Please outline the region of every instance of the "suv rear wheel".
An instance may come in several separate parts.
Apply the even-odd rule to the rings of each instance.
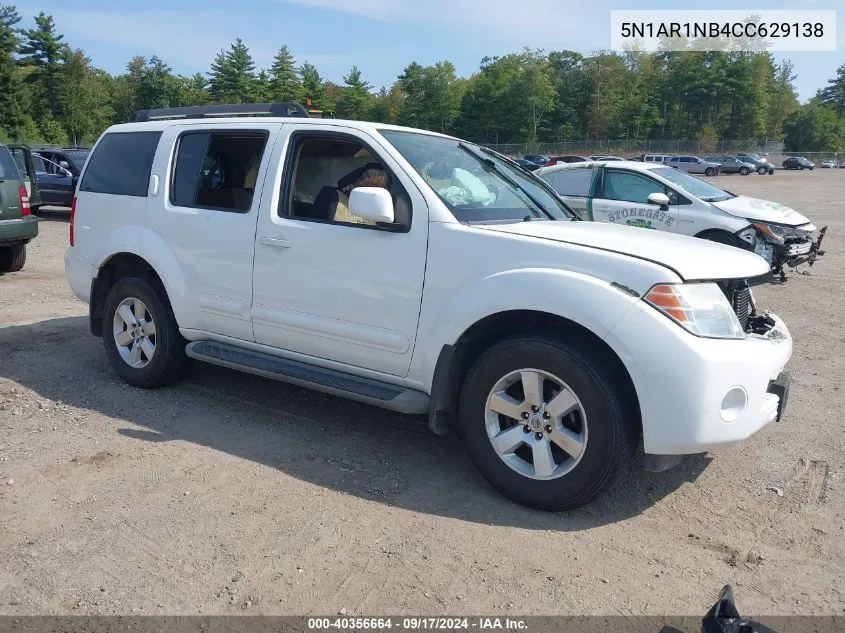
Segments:
[[[635,446],[635,420],[630,408],[623,407],[621,395],[614,387],[609,370],[579,348],[550,336],[521,336],[508,339],[487,350],[470,370],[463,387],[460,408],[461,430],[469,452],[478,468],[494,488],[517,503],[544,510],[567,510],[587,504],[607,488],[630,460]]]
[[[164,293],[146,278],[128,277],[117,281],[111,289],[105,301],[103,324],[103,338],[105,349],[111,363],[119,375],[128,383],[136,387],[151,388],[165,385],[180,379],[187,369],[189,360],[185,353],[186,342],[179,332],[175,317]]]
[[[15,246],[5,247],[0,247],[0,272],[15,272],[19,271],[24,267],[26,260],[26,244],[20,244]]]

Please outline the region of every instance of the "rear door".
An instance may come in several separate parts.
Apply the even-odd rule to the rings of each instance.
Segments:
[[[35,209],[42,204],[42,200],[40,191],[37,180],[36,171],[32,155],[31,148],[26,145],[18,144],[8,146],[23,178],[29,197],[31,208]]]
[[[180,326],[246,341],[254,341],[251,319],[253,259],[261,187],[281,124],[269,122],[227,123],[177,123],[164,130],[152,170],[153,176],[146,221],[151,241],[142,245],[144,251],[156,248],[152,235],[165,237],[168,248],[177,255],[173,265],[178,265],[186,287],[185,305],[190,307],[180,316]],[[277,270],[273,278],[278,282],[291,271]],[[155,188],[156,178],[161,186]]]
[[[592,220],[591,195],[594,176],[597,170],[593,167],[575,167],[556,171],[542,176],[546,181],[583,220]]]

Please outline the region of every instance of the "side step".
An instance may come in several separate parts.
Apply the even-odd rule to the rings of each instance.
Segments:
[[[202,361],[293,384],[406,414],[428,414],[430,396],[421,392],[366,378],[356,376],[340,371],[316,366],[299,361],[283,358],[214,341],[195,341],[187,345],[186,352],[189,357]]]

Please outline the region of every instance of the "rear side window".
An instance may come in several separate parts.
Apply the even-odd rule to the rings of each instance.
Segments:
[[[8,149],[4,146],[0,146],[0,180],[20,180],[21,177],[17,167]]]
[[[552,173],[549,177],[549,183],[555,191],[562,195],[567,196],[588,197],[590,193],[590,188],[594,171],[592,168],[577,168],[575,169],[567,169]]]
[[[204,208],[240,212],[247,212],[252,206],[257,176],[268,135],[267,131],[199,131],[184,133],[179,137],[169,199],[173,205],[183,207]]]
[[[161,131],[141,132],[109,133],[102,138],[91,156],[80,187],[80,191],[141,197],[146,197],[148,189],[152,165]]]

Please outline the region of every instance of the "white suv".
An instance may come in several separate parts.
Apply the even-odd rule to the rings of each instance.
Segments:
[[[477,467],[497,490],[523,504],[544,509],[571,509],[592,500],[620,473],[641,439],[649,469],[663,470],[687,455],[743,440],[782,415],[788,391],[788,375],[781,373],[792,353],[791,335],[776,315],[757,313],[746,279],[766,274],[769,265],[754,253],[687,237],[578,220],[546,184],[492,151],[442,135],[389,125],[302,117],[302,108],[266,108],[279,116],[217,117],[225,107],[139,112],[134,122],[110,127],[93,148],[76,194],[65,268],[72,291],[90,306],[91,332],[101,337],[112,366],[131,385],[148,388],[177,380],[196,359],[324,391],[400,412],[426,415],[435,434],[458,428]],[[243,107],[254,115],[261,106]]]

